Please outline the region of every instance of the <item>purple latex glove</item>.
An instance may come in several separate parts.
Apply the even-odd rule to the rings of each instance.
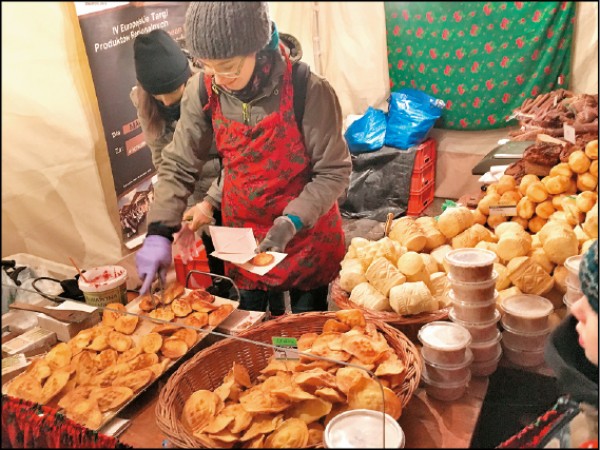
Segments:
[[[136,264],[138,275],[143,281],[139,294],[144,295],[150,292],[151,285],[157,274],[161,277],[163,285],[166,285],[166,278],[167,272],[172,262],[172,243],[168,238],[158,235],[148,235],[145,239],[141,249],[136,253]]]
[[[285,216],[279,216],[274,220],[273,225],[268,232],[265,238],[258,246],[256,250],[256,253],[270,251],[279,252],[283,252],[289,242],[296,234],[296,229],[294,224],[291,219]]]

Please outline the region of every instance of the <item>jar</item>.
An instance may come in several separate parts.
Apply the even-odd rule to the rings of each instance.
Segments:
[[[473,360],[473,353],[467,348],[464,361],[460,363],[451,365],[445,365],[433,363],[429,361],[423,356],[423,371],[426,377],[433,382],[444,383],[457,383],[466,378],[470,372],[470,365]]]
[[[486,361],[473,361],[471,365],[471,372],[473,376],[488,376],[496,371],[500,360],[502,356],[502,348],[500,345],[497,350],[497,354],[491,359]]]
[[[497,328],[496,332],[496,336],[492,339],[487,341],[476,343],[471,343],[469,347],[473,354],[474,361],[488,361],[494,358],[501,349],[500,343],[502,336],[501,332]]]
[[[503,343],[502,346],[504,353],[509,361],[518,366],[525,367],[535,367],[544,364],[544,349],[534,351],[530,351],[515,349]]]
[[[451,290],[448,295],[452,302],[455,317],[464,322],[475,323],[486,322],[491,320],[495,317],[496,307],[496,297],[486,302],[470,303],[457,300]]]
[[[468,383],[469,383],[471,376],[470,372],[464,379],[454,383],[444,382],[438,382],[431,380],[424,372],[420,378],[423,382],[427,395],[439,400],[446,401],[453,401],[462,397],[466,391]]]
[[[582,255],[577,255],[569,257],[565,260],[564,265],[568,270],[567,284],[571,284],[574,288],[579,289],[581,288],[580,284],[579,275],[579,269],[582,258]]]
[[[508,327],[503,324],[504,331],[502,333],[504,343],[513,349],[517,350],[532,351],[536,351],[543,350],[548,337],[550,333],[550,329],[544,330],[540,332],[528,333],[519,332]]]
[[[551,301],[543,297],[532,294],[517,294],[504,299],[502,303],[502,307],[504,311],[504,315],[502,319],[502,324],[515,331],[525,333],[532,333],[544,331],[548,329],[548,318],[554,309]]]
[[[481,282],[491,280],[493,269],[493,265],[497,258],[496,254],[489,250],[474,248],[465,248],[449,251],[444,258],[448,265],[449,274],[454,280],[465,282]]]
[[[480,282],[463,282],[455,279],[450,275],[448,275],[448,279],[455,298],[458,300],[470,303],[488,302],[497,295],[496,286],[496,281],[499,275],[494,271],[491,278],[488,280]]]
[[[463,327],[452,322],[444,321],[433,321],[420,328],[418,332],[418,339],[423,345],[421,350],[423,357],[433,364],[448,365],[460,364],[465,361],[467,347],[471,342],[471,337],[468,331]]]
[[[451,308],[449,312],[449,317],[453,322],[457,323],[467,329],[471,335],[472,339],[472,342],[480,342],[487,341],[494,338],[498,330],[497,324],[500,320],[501,316],[497,308],[494,313],[494,317],[490,320],[482,322],[469,322],[463,321],[457,318],[453,308]]]
[[[323,436],[324,446],[327,448],[403,448],[405,444],[405,434],[397,421],[387,413],[365,409],[356,409],[337,414],[326,426]],[[384,423],[385,419],[385,447],[383,437]]]

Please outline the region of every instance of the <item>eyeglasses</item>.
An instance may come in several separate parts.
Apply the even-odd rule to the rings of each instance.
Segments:
[[[220,77],[234,79],[239,77],[241,73],[244,63],[246,59],[246,56],[242,56],[240,60],[235,71],[229,72],[218,72],[212,67],[203,62],[202,63],[204,70],[207,75],[218,76]]]

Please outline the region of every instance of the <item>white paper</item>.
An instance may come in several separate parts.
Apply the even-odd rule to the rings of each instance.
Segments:
[[[233,253],[222,253],[215,251],[210,255],[225,261],[231,262],[235,264],[243,264],[251,260],[256,254],[255,252],[249,253],[239,253],[241,254]]]
[[[79,302],[67,300],[56,306],[46,306],[50,309],[63,310],[77,310],[87,312],[93,312],[97,310],[97,307],[92,306],[82,302]]]
[[[275,258],[271,264],[264,266],[258,266],[254,265],[249,262],[242,264],[237,264],[242,268],[248,271],[262,276],[269,272],[273,268],[283,260],[288,254],[283,253],[273,252],[270,251],[265,253],[272,254]]]

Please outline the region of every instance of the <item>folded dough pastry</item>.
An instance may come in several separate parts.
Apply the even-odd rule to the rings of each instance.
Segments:
[[[394,311],[401,315],[409,315],[438,310],[438,301],[432,295],[428,287],[422,282],[408,282],[398,286],[396,286],[390,290],[390,305]]]
[[[390,303],[387,297],[380,293],[380,292],[367,282],[364,282],[357,285],[352,291],[349,299],[356,304],[375,311],[391,311]]]

